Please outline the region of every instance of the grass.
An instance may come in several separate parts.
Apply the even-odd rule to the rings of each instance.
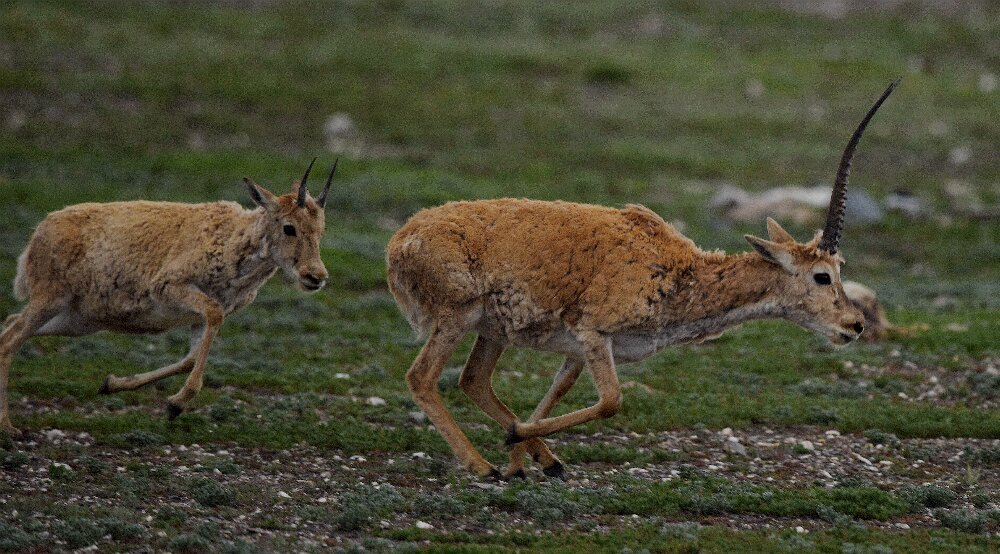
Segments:
[[[12,281],[16,257],[44,213],[72,203],[144,198],[183,201],[235,200],[248,204],[238,180],[245,174],[282,191],[313,155],[343,163],[330,199],[323,253],[331,283],[320,295],[302,296],[274,280],[252,306],[228,318],[210,358],[205,387],[192,412],[166,422],[163,399],[181,385],[178,379],[107,399],[96,392],[105,375],[137,373],[175,361],[186,348],[186,334],[35,339],[15,360],[11,378],[15,425],[89,434],[98,453],[47,451],[43,455],[75,466],[54,471],[72,489],[104,478],[108,498],[134,487],[165,509],[159,546],[180,552],[253,546],[197,527],[205,511],[255,506],[256,494],[239,481],[259,468],[230,458],[176,482],[173,493],[146,472],[110,469],[157,457],[163,448],[194,444],[278,451],[306,446],[349,455],[405,456],[423,450],[441,464],[450,452],[439,435],[413,423],[403,375],[420,347],[384,286],[383,246],[398,225],[417,210],[452,199],[515,196],[650,206],[704,247],[743,250],[742,234],[762,228],[723,223],[705,207],[717,186],[730,182],[752,190],[827,181],[853,122],[889,80],[903,75],[903,83],[868,131],[856,162],[853,182],[878,198],[900,186],[922,198],[937,215],[917,221],[893,213],[881,224],[846,229],[844,275],[875,287],[903,331],[882,342],[833,351],[789,323],[765,322],[744,326],[707,345],[677,348],[620,369],[621,379],[647,385],[626,389],[622,413],[580,431],[648,434],[681,429],[818,426],[866,436],[888,446],[917,437],[1000,439],[995,379],[983,369],[999,358],[1000,225],[949,215],[941,186],[950,179],[966,180],[987,203],[1000,201],[1000,166],[991,154],[1000,139],[1000,101],[977,83],[997,67],[997,7],[984,2],[979,16],[914,7],[851,13],[837,21],[760,4],[593,0],[577,3],[311,2],[108,5],[53,1],[4,3],[0,17],[0,282]],[[814,534],[663,526],[719,514],[826,522],[912,518],[913,505],[942,510],[951,490],[744,486],[694,475],[669,483],[630,483],[611,495],[523,486],[468,497],[413,492],[415,479],[463,479],[451,465],[401,464],[391,471],[406,509],[332,506],[304,512],[316,529],[375,534],[367,548],[429,540],[440,550],[629,548],[727,550],[735,543],[759,551],[992,548],[977,532],[993,525],[986,509],[942,511],[939,528],[893,532],[840,525]],[[0,484],[0,550],[75,548],[111,534],[113,548],[126,549],[136,529],[108,522],[142,512],[137,503],[126,514],[68,513],[56,502],[39,503]],[[544,393],[561,360],[551,355],[512,349],[503,355],[496,381],[498,394],[518,413],[528,414]],[[486,507],[559,532],[448,530],[378,525],[395,514],[464,513]],[[560,451],[567,463],[595,467],[687,462],[688,456],[637,441],[621,446],[597,440]],[[502,463],[501,432],[446,379],[444,399],[491,461]],[[13,475],[52,463],[17,442],[0,448],[0,470]],[[949,378],[949,398],[915,400],[926,372]],[[584,378],[557,410],[561,413],[593,403],[594,387]],[[53,521],[25,528],[9,506],[22,501]],[[968,447],[971,469],[996,466],[995,445]],[[323,128],[334,114],[348,114],[354,132],[330,140]],[[372,496],[371,489],[331,491],[340,501]],[[8,287],[0,290],[0,314],[18,307]],[[957,146],[970,149],[969,161],[954,164],[947,154]],[[259,523],[289,529],[289,522],[280,513]],[[170,494],[185,494],[188,504],[171,505]],[[41,530],[63,543],[37,543]],[[386,399],[385,406],[368,405],[369,395]],[[789,226],[802,238],[812,228]]]

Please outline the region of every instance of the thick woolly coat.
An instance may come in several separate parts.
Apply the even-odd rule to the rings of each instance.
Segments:
[[[755,253],[729,256],[716,252],[704,252],[650,209],[634,204],[621,209],[564,202],[501,199],[484,201],[454,202],[416,213],[390,240],[387,251],[389,286],[412,326],[427,334],[441,317],[465,316],[474,330],[497,342],[568,353],[575,351],[571,335],[578,329],[595,330],[613,338],[616,360],[638,360],[670,344],[705,340],[746,319],[786,316],[785,307],[767,300],[783,292],[775,288],[783,269]]]
[[[51,320],[38,334],[85,334],[103,329],[132,333],[159,332],[178,325],[197,325],[203,321],[200,314],[182,309],[160,297],[170,284],[193,285],[220,304],[227,314],[253,301],[260,286],[278,269],[268,254],[264,209],[248,210],[233,202],[186,204],[163,202],[134,201],[127,202],[79,204],[51,213],[39,224],[19,262],[14,294],[21,300],[38,297],[53,298],[71,297],[70,310]]]

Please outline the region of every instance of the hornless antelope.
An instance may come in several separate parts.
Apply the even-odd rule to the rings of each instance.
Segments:
[[[617,413],[622,398],[614,364],[641,360],[667,346],[702,341],[750,319],[783,318],[808,329],[839,345],[854,341],[863,331],[864,317],[847,299],[841,285],[839,245],[842,233],[851,160],[865,127],[895,86],[893,82],[869,111],[846,146],[836,177],[824,230],[807,243],[800,243],[770,218],[766,221],[770,240],[745,235],[754,251],[735,255],[703,251],[652,211],[636,204],[620,209],[572,203],[509,199],[449,203],[417,213],[392,237],[387,248],[388,286],[411,325],[429,338],[406,375],[413,397],[465,466],[480,475],[499,477],[499,472],[479,454],[444,407],[436,384],[447,361],[468,332],[479,334],[459,380],[462,390],[508,433],[507,444],[513,446],[506,476],[522,476],[524,455],[529,452],[549,476],[562,476],[564,466],[539,437]],[[502,351],[511,345],[561,353],[567,357],[546,395],[525,423],[496,397],[490,381]],[[584,367],[590,371],[600,397],[595,405],[556,417],[546,416],[577,379]]]
[[[159,333],[178,326],[191,326],[190,353],[175,364],[130,377],[108,376],[99,391],[106,394],[136,388],[179,373],[190,373],[182,389],[168,399],[168,415],[173,420],[201,389],[204,367],[212,342],[223,322],[224,316],[252,302],[259,288],[279,269],[302,289],[313,293],[323,287],[329,275],[320,256],[319,242],[325,227],[324,208],[336,163],[319,198],[311,198],[306,185],[312,162],[300,182],[294,184],[292,192],[278,197],[249,178],[243,178],[257,209],[250,211],[233,202],[194,204],[140,201],[78,204],[49,214],[38,226],[19,259],[14,284],[15,297],[29,302],[20,313],[7,317],[0,339],[0,431],[19,433],[9,419],[7,391],[8,374],[14,354],[25,341],[35,335],[81,336],[103,330],[140,334]]]

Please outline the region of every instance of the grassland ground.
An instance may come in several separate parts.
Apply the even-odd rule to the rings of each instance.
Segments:
[[[430,0],[382,2],[236,2],[115,4],[12,0],[0,6],[0,280],[11,282],[17,256],[44,213],[72,203],[131,199],[248,201],[239,180],[245,174],[280,191],[317,155],[322,165],[341,157],[340,174],[330,196],[323,256],[331,275],[328,287],[312,297],[271,282],[251,307],[228,318],[210,356],[205,387],[189,412],[169,423],[163,406],[179,379],[111,397],[97,394],[104,376],[134,374],[176,361],[187,347],[186,334],[34,339],[19,352],[12,369],[12,417],[26,437],[0,439],[0,551],[238,551],[431,549],[443,551],[582,550],[841,552],[1000,550],[1000,409],[1000,224],[956,210],[945,186],[957,181],[985,207],[1000,202],[999,14],[995,3],[851,2],[839,13],[774,3],[692,2],[473,3]],[[926,207],[916,218],[893,211],[869,225],[847,223],[844,276],[876,288],[897,328],[885,341],[832,350],[804,331],[782,322],[754,322],[705,345],[676,348],[620,369],[625,402],[619,415],[551,438],[570,470],[567,482],[546,480],[534,466],[524,482],[486,483],[456,467],[447,446],[419,415],[402,378],[420,346],[384,286],[384,244],[416,210],[452,199],[514,196],[650,206],[705,248],[745,250],[742,234],[764,228],[731,223],[705,208],[718,187],[732,183],[751,191],[827,182],[853,123],[887,82],[902,74],[903,82],[861,143],[851,185],[880,201],[894,189],[906,189]],[[512,349],[501,358],[496,391],[519,414],[531,413],[561,361],[552,355]],[[440,387],[446,403],[490,462],[505,464],[504,434],[457,389],[466,343],[450,363]],[[594,402],[594,387],[584,378],[557,409],[572,410]],[[9,287],[0,289],[0,314],[19,309]],[[788,227],[805,239],[818,221]]]

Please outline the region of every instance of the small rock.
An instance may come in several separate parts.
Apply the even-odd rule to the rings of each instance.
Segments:
[[[724,450],[729,453],[735,455],[746,457],[748,454],[746,447],[737,441],[727,440],[724,444]]]
[[[856,189],[849,189],[847,195],[847,209],[845,215],[848,221],[854,223],[868,224],[880,222],[885,216],[884,211],[879,203],[864,190]]]
[[[411,456],[412,458],[417,459],[429,459],[430,457],[429,455],[424,452],[420,451],[416,452],[414,452]]]
[[[764,94],[766,90],[764,84],[760,81],[756,79],[750,79],[745,85],[745,93],[747,97],[752,98],[760,98]]]
[[[805,534],[809,532],[804,528],[805,527],[800,526],[796,526],[795,529],[796,532],[800,534]]]
[[[416,523],[416,527],[419,529],[427,530],[435,528],[431,524],[423,521],[418,520]]]
[[[898,212],[909,218],[914,219],[918,218],[926,214],[927,208],[923,201],[909,190],[903,189],[894,189],[885,199],[885,205],[888,210]]]
[[[731,427],[727,427],[723,429],[722,429],[720,433],[721,435],[729,437],[733,435],[733,431]]]
[[[986,93],[994,92],[997,88],[998,84],[998,78],[995,74],[986,72],[980,75],[978,81],[978,87],[981,92]]]
[[[949,153],[948,157],[950,162],[954,165],[962,165],[968,162],[971,158],[973,153],[971,147],[963,145],[953,148]]]
[[[426,416],[423,412],[419,411],[413,411],[408,414],[410,419],[414,422],[418,424],[422,424],[426,422]]]
[[[910,526],[906,523],[900,522],[898,522],[894,525],[898,528],[906,530],[906,529],[910,529]]]
[[[51,430],[42,431],[48,440],[53,441],[62,439],[66,437],[66,434],[62,431],[58,429],[49,429]]]
[[[799,442],[799,446],[803,449],[807,451],[811,452],[815,451],[815,447],[813,443],[812,442],[807,440],[804,440]]]
[[[355,124],[349,114],[342,113],[336,113],[328,117],[324,125],[324,131],[329,138],[336,138],[347,137],[353,135],[355,131]]]
[[[826,436],[832,438],[841,436],[841,434],[838,430],[832,429],[831,430],[827,430],[825,433]]]
[[[373,406],[381,406],[386,405],[386,402],[383,398],[375,396],[367,397],[366,404]]]
[[[276,495],[282,498],[289,499],[292,497],[289,494],[283,491],[279,491]]]
[[[350,375],[346,373],[336,373],[335,376],[336,379],[349,379]]]

